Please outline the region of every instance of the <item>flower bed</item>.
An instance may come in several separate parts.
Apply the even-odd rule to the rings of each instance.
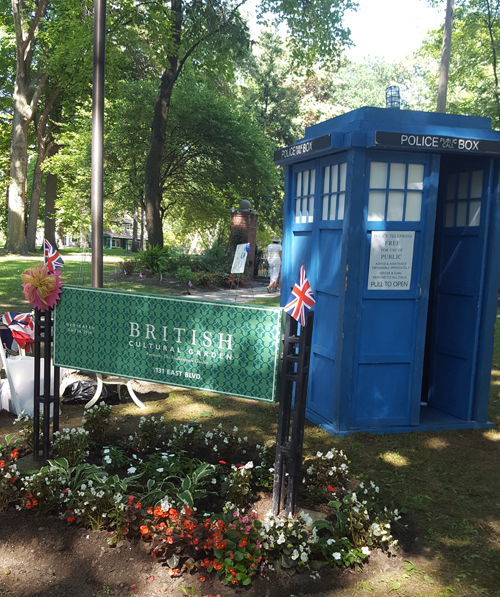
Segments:
[[[253,507],[256,494],[272,488],[274,445],[249,446],[245,437],[239,437],[237,427],[228,432],[221,426],[205,431],[197,421],[177,427],[169,434],[162,418],[152,416],[141,420],[135,434],[106,444],[111,408],[103,403],[87,411],[82,429],[64,430],[54,438],[54,458],[39,471],[23,475],[17,469],[18,449],[10,436],[0,448],[0,509],[11,507],[36,513],[58,515],[72,525],[108,530],[110,544],[137,537],[148,543],[151,554],[167,564],[172,577],[197,572],[201,578],[217,576],[225,585],[247,585],[266,570],[285,569],[290,573],[306,571],[314,576],[322,566],[349,566],[363,561],[374,547],[392,545],[391,525],[398,517],[398,513],[379,505],[377,486],[369,482],[359,483],[353,492],[347,455],[334,449],[307,462],[304,470],[301,499],[323,510],[325,518],[313,521],[309,514],[302,512],[293,517],[281,518],[270,515],[261,520]],[[25,436],[32,437],[32,420],[22,415],[17,423],[24,427]]]

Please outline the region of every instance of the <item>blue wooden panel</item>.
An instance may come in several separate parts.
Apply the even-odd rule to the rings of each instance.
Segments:
[[[406,300],[396,299],[386,300],[381,299],[377,300],[364,299],[362,309],[360,343],[360,355],[369,355],[400,354],[408,357],[413,354],[414,346],[414,317],[417,304],[414,300]],[[398,308],[394,307],[395,300],[398,302]]]
[[[353,406],[353,416],[352,427],[385,427],[395,425],[408,425],[410,404],[407,398],[409,386],[411,368],[410,363],[402,364],[389,364],[366,364],[358,366],[357,393],[356,400]]]
[[[334,388],[335,380],[334,376],[335,368],[335,361],[325,357],[313,351],[311,355],[310,371],[309,376],[310,383],[309,388],[306,415],[312,412],[328,421],[333,422],[334,404],[335,400],[334,393]]]
[[[431,395],[429,400],[429,404],[438,409],[446,413],[464,420],[470,420],[470,401],[471,373],[467,358],[457,356],[453,354],[446,354],[440,350],[436,352],[434,359],[434,365],[440,373],[435,377]]]
[[[336,337],[338,314],[338,297],[322,292],[316,292],[315,316],[315,320],[322,323],[315,326],[313,341],[313,345],[317,345],[333,353],[336,351]]]
[[[318,273],[316,281],[325,284],[338,287],[340,274],[341,262],[342,229],[319,229],[319,253],[321,257],[318,264]]]

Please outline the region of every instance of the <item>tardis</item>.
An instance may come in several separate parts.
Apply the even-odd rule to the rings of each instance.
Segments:
[[[500,133],[491,130],[491,121],[485,118],[373,108],[362,108],[305,129],[305,137],[293,145],[276,151],[274,162],[285,167],[285,190],[282,295],[283,307],[303,263],[316,298],[306,417],[336,436],[355,432],[388,433],[434,430],[486,428],[489,389],[500,274],[500,212],[499,207]]]

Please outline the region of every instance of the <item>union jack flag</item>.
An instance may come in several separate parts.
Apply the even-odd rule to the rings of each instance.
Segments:
[[[305,325],[305,321],[307,313],[316,302],[309,282],[307,279],[304,266],[302,265],[297,279],[287,303],[283,309],[302,325]]]
[[[51,244],[47,239],[44,239],[44,252],[45,264],[47,267],[49,272],[53,273],[56,270],[64,266],[64,262],[58,252]]]

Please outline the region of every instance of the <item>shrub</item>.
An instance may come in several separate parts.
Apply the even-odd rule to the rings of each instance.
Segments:
[[[182,283],[187,283],[192,280],[196,277],[192,270],[189,266],[182,266],[178,267],[174,275],[175,279]]]
[[[20,494],[16,483],[18,480],[18,474],[16,462],[18,455],[17,442],[12,442],[14,435],[6,435],[6,444],[0,444],[0,511],[4,510],[12,503],[19,499]]]
[[[163,415],[158,418],[154,416],[151,416],[147,418],[141,416],[138,427],[133,437],[133,441],[134,445],[140,453],[144,453],[148,451],[153,451],[158,446],[162,445],[166,431]]]
[[[61,432],[56,431],[53,435],[53,449],[58,458],[63,458],[67,460],[70,466],[75,466],[84,461],[88,454],[89,434],[84,428],[73,429],[65,429]]]
[[[133,259],[128,259],[130,260],[125,260],[121,261],[119,265],[122,271],[124,271],[127,275],[131,275],[135,271],[138,266],[138,264],[137,260]]]
[[[83,429],[87,432],[88,436],[89,442],[95,445],[102,445],[110,429],[111,423],[110,421],[112,406],[102,402],[85,411],[85,415],[82,419],[82,423]]]
[[[140,253],[139,256],[139,262],[141,267],[150,271],[154,276],[169,271],[170,259],[170,251],[168,247],[161,247],[158,245],[152,245],[154,246],[149,246],[147,250]]]

